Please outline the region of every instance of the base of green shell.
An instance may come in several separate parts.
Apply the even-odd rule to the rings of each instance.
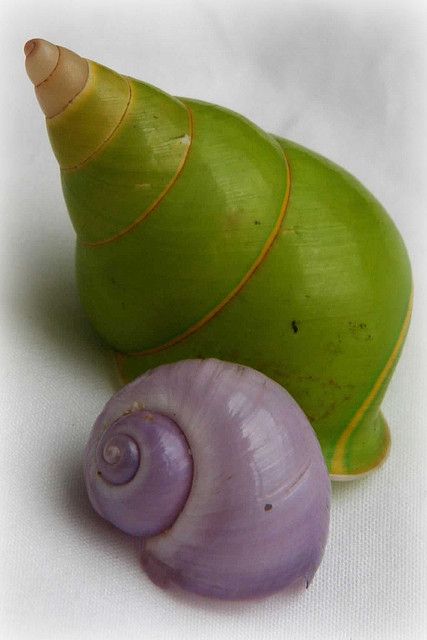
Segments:
[[[350,470],[343,473],[335,473],[333,465],[329,465],[331,481],[345,481],[363,478],[382,466],[387,459],[390,452],[391,444],[391,436],[388,424],[380,411],[373,421],[367,422],[364,429],[368,435],[375,436],[376,446],[369,449],[370,457],[367,461],[366,456],[367,447],[363,449],[363,464],[354,464],[355,458],[361,460],[357,456],[357,445],[353,448],[349,448],[348,455],[349,460],[346,464],[346,469]],[[360,439],[362,429],[361,428],[357,434]]]

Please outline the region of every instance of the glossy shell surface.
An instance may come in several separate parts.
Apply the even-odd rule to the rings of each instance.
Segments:
[[[96,453],[112,428],[114,438],[118,429],[143,443],[140,434],[155,429],[160,416],[177,424],[186,438],[193,466],[193,476],[190,492],[175,521],[164,531],[146,540],[142,557],[143,566],[153,581],[163,587],[173,584],[203,595],[229,599],[259,597],[289,586],[306,587],[311,580],[321,561],[328,533],[330,496],[330,481],[317,438],[301,409],[283,388],[257,371],[238,365],[211,359],[186,361],[159,367],[145,374],[119,391],[107,404],[94,426],[86,452],[85,475],[91,501],[100,513],[119,526],[125,508],[134,520],[147,521],[161,484],[160,478],[155,489],[150,479],[152,468],[160,476],[163,468],[166,474],[165,485],[170,488],[169,466],[162,450],[160,461],[158,443],[151,452],[141,454],[141,467],[127,485],[111,485],[98,475],[99,458]],[[152,417],[152,421],[139,432],[135,427],[135,420],[142,410]],[[122,504],[131,495],[131,505]],[[174,447],[173,460],[178,459]]]

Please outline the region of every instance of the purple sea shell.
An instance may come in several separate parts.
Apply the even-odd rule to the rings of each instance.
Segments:
[[[308,585],[321,562],[328,533],[330,497],[330,482],[317,437],[300,407],[282,387],[254,369],[210,359],[184,361],[159,367],[146,373],[120,390],[107,404],[95,423],[85,453],[85,479],[89,497],[96,511],[121,529],[144,539],[142,563],[150,578],[162,587],[174,584],[193,592],[207,596],[229,599],[260,597],[289,586]]]

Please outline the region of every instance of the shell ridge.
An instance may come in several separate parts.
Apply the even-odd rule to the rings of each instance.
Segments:
[[[85,158],[75,165],[63,166],[60,167],[61,172],[69,172],[76,171],[84,166],[99,155],[99,154],[116,133],[125,120],[127,114],[128,114],[133,95],[131,82],[129,80],[126,76],[122,76],[128,85],[129,93],[128,99],[122,114],[115,126],[107,137]]]
[[[82,242],[83,247],[96,248],[116,241],[135,229],[140,224],[151,214],[155,211],[176,183],[183,171],[190,153],[194,136],[194,120],[191,108],[187,104],[181,103],[185,108],[188,115],[189,142],[186,146],[175,174],[165,187],[153,202],[128,225],[113,235],[103,239],[92,242]]]
[[[342,433],[336,445],[334,453],[331,462],[331,474],[338,476],[346,474],[345,458],[345,454],[348,442],[351,436],[354,432],[365,414],[375,399],[392,368],[395,363],[408,331],[413,305],[413,292],[411,292],[405,318],[400,333],[391,353],[386,363],[375,382],[370,392]]]
[[[234,299],[249,281],[253,275],[265,260],[279,233],[286,215],[291,191],[291,173],[289,161],[283,149],[282,151],[286,169],[287,183],[285,194],[281,206],[280,212],[272,231],[269,236],[260,253],[250,268],[239,282],[212,310],[182,333],[163,344],[143,351],[130,352],[124,355],[142,356],[150,355],[167,349],[183,341],[202,328],[218,314],[230,301]]]
[[[33,86],[37,89],[49,80],[57,70],[60,62],[61,57],[61,53],[62,47],[57,47],[58,51],[58,57],[56,63],[54,67],[46,77],[38,83]],[[58,115],[60,114],[55,114]]]

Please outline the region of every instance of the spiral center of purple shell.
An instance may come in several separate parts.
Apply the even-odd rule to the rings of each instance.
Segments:
[[[186,504],[193,478],[193,458],[189,451],[189,445],[179,426],[169,416],[146,410],[138,410],[125,413],[110,423],[102,419],[100,438],[90,458],[90,466],[86,467],[85,475],[90,497],[97,511],[108,520],[123,530],[133,535],[149,538],[170,528]]]
[[[122,452],[119,447],[115,444],[110,442],[104,447],[103,456],[105,461],[110,464],[115,464],[120,460],[122,456]]]
[[[101,449],[102,453],[99,457],[98,464],[98,470],[105,480],[116,485],[124,484],[130,481],[135,475],[138,470],[140,463],[140,453],[138,445],[133,438],[126,434],[118,434],[106,436],[101,443]]]

